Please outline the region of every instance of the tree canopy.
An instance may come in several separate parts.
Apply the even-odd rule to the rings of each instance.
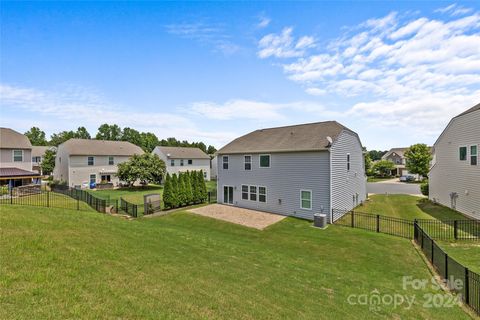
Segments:
[[[49,175],[53,172],[55,165],[55,160],[56,154],[54,150],[48,149],[45,152],[44,158],[41,164],[42,173],[45,175]]]
[[[381,176],[390,176],[393,169],[395,169],[395,165],[392,161],[388,160],[380,160],[373,165],[373,168],[372,168],[375,173]]]
[[[411,146],[406,150],[404,154],[406,159],[406,168],[409,172],[414,174],[418,174],[424,177],[428,175],[430,164],[432,157],[429,147],[425,144],[416,144]]]
[[[127,161],[118,164],[117,176],[122,181],[126,182],[130,185],[133,185],[137,180],[144,185],[153,182],[160,182],[165,173],[165,162],[159,158],[157,154],[145,153],[141,155],[134,155]]]
[[[40,128],[36,127],[32,127],[29,131],[25,132],[25,136],[27,136],[33,146],[46,146],[47,144],[46,136],[44,131],[40,130]]]

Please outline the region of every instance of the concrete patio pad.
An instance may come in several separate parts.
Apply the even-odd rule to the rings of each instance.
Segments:
[[[189,212],[237,224],[256,229],[262,230],[267,227],[284,219],[286,216],[263,212],[220,204],[214,204],[188,210]]]

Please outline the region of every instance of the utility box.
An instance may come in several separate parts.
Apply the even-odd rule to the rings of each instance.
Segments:
[[[314,227],[316,227],[324,229],[327,227],[327,215],[325,214],[320,213],[316,213],[315,215],[314,213]]]

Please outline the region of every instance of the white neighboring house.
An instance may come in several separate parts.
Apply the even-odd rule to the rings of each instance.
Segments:
[[[113,183],[114,186],[118,186],[119,180],[116,176],[118,164],[126,161],[135,154],[144,154],[143,150],[139,147],[129,142],[123,141],[113,141],[89,139],[71,139],[58,146],[53,175],[55,180],[66,181],[68,186],[73,187],[84,187],[89,186],[94,183],[107,182]]]
[[[478,104],[457,116],[452,119],[434,144],[434,151],[432,165],[429,175],[429,197],[431,200],[454,209],[473,218],[480,219],[480,163],[479,159],[480,137],[480,104]]]
[[[268,212],[308,219],[312,220],[316,212],[326,214],[330,223],[341,217],[344,213],[362,203],[366,198],[366,180],[362,145],[358,136],[355,132],[334,121],[323,122],[256,130],[232,141],[217,152],[218,161],[217,197],[219,203]]]
[[[210,181],[210,157],[199,148],[181,147],[175,147],[157,146],[151,153],[156,154],[165,162],[167,174],[178,174],[179,172],[194,171],[202,171],[206,181]]]
[[[211,179],[213,180],[217,180],[218,162],[218,157],[215,153],[215,156],[211,159],[210,163],[211,173]]]

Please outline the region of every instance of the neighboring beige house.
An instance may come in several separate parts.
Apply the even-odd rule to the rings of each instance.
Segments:
[[[173,147],[157,146],[151,153],[156,154],[165,162],[167,173],[171,174],[189,171],[202,171],[206,181],[210,181],[210,158],[208,155],[198,148],[180,147]]]
[[[217,180],[218,164],[218,158],[216,154],[215,155],[211,160],[210,163],[211,172],[210,177],[211,175],[211,180]]]
[[[383,160],[387,160],[391,161],[395,164],[395,168],[396,169],[392,170],[392,175],[397,176],[403,176],[408,175],[408,169],[407,171],[405,167],[406,163],[406,160],[404,155],[405,151],[409,148],[405,147],[407,148],[394,148],[390,149],[387,153],[383,155],[381,159]]]
[[[479,159],[480,137],[480,104],[477,105],[462,113],[452,119],[434,144],[434,154],[431,169],[429,175],[429,198],[434,201],[454,209],[464,214],[480,220],[480,163]]]
[[[116,177],[117,165],[127,160],[135,154],[144,154],[143,150],[139,147],[129,142],[121,141],[113,141],[89,139],[71,139],[58,146],[55,162],[55,167],[53,175],[55,180],[64,181],[71,187],[94,187],[97,183],[104,182],[109,182],[118,187],[120,180]]]
[[[45,152],[50,149],[54,150],[57,148],[50,146],[32,146],[32,155],[31,153],[32,159],[32,171],[37,172],[43,175],[41,167],[41,162],[42,164],[45,154]]]
[[[32,172],[32,160],[31,156],[32,152],[32,146],[28,138],[22,134],[9,128],[0,128],[0,185],[7,185],[11,188],[31,184],[33,178],[37,183],[41,175],[35,172]]]

